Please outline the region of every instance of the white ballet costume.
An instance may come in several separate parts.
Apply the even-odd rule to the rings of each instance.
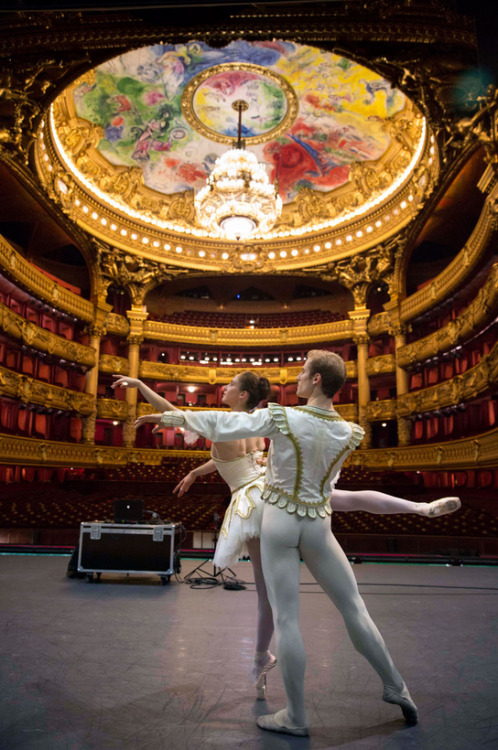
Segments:
[[[213,561],[214,565],[221,568],[228,567],[236,562],[239,558],[245,543],[250,539],[260,537],[264,503],[261,498],[264,486],[265,474],[265,468],[257,462],[262,452],[252,452],[238,458],[229,460],[222,460],[212,456],[218,472],[229,486],[232,495],[230,504],[225,513]]]

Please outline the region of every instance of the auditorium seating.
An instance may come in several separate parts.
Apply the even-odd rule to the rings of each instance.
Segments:
[[[348,315],[324,310],[318,310],[298,311],[282,313],[243,314],[239,313],[209,312],[186,310],[185,311],[172,313],[168,315],[158,316],[149,313],[149,319],[177,325],[223,328],[245,328],[253,326],[257,328],[274,328],[317,325],[347,319]]]
[[[75,529],[83,522],[113,520],[113,498],[123,496],[123,492],[118,483],[108,482],[105,490],[79,491],[77,485],[35,484],[24,483],[5,486],[0,505],[0,528],[60,529]],[[442,536],[494,538],[498,533],[498,517],[490,511],[474,507],[472,503],[464,501],[462,509],[456,513],[431,520],[414,514],[378,515],[361,512],[343,513],[335,512],[332,516],[332,527],[336,534],[368,534],[396,536]],[[201,491],[202,483],[196,484],[188,494],[180,498],[172,494],[173,484],[169,482],[138,492],[126,493],[126,497],[143,499],[145,510],[157,513],[164,521],[181,522],[187,530],[209,530],[212,526],[214,513],[223,514],[229,497],[228,488],[223,484],[214,492]],[[441,496],[436,490],[421,495],[403,491],[403,496],[416,501],[430,501]]]

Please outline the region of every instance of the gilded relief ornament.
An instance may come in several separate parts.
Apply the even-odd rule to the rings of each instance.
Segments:
[[[194,195],[193,191],[188,190],[179,194],[169,203],[166,218],[176,221],[180,220],[184,221],[188,224],[193,224],[195,221],[195,212]]]
[[[307,187],[300,190],[296,199],[296,206],[301,220],[300,224],[306,224],[314,220],[329,218],[333,218],[335,211],[331,212],[322,194]]]
[[[103,191],[114,197],[123,199],[125,201],[130,201],[143,183],[143,175],[142,170],[138,167],[128,168],[121,167],[115,168],[113,172],[109,172],[103,175],[100,180],[98,186]]]

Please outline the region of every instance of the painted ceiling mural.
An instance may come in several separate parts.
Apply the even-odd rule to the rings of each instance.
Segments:
[[[77,116],[103,128],[104,136],[98,145],[99,153],[114,166],[140,167],[146,186],[167,195],[202,187],[216,159],[230,146],[237,135],[238,116],[231,104],[242,98],[249,106],[242,118],[242,134],[248,148],[266,165],[271,181],[277,180],[284,204],[293,201],[304,187],[328,193],[348,182],[353,162],[376,161],[385,153],[391,142],[387,120],[403,110],[406,104],[404,95],[379,75],[356,63],[328,52],[295,43],[278,41],[252,43],[240,40],[222,49],[214,49],[200,42],[183,45],[157,45],[132,51],[111,60],[96,68],[91,80],[84,79],[73,89],[74,105]]]

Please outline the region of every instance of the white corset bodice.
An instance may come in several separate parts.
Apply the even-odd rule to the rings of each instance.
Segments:
[[[260,478],[265,472],[265,467],[261,466],[257,461],[263,453],[260,452],[252,452],[238,458],[229,460],[224,460],[211,456],[216,466],[217,470],[224,480],[229,486],[232,492]]]

